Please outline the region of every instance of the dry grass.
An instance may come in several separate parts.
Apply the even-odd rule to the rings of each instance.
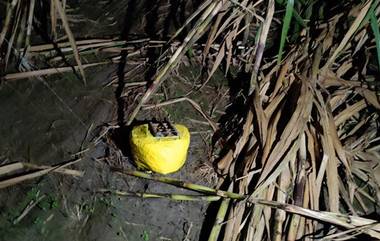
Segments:
[[[205,62],[210,54],[210,46],[216,42],[220,47],[209,72],[210,77],[220,65],[227,71],[236,59],[237,67],[251,74],[250,89],[246,98],[246,112],[239,128],[230,132],[241,134],[222,141],[233,143],[216,162],[222,175],[219,187],[228,186],[241,195],[248,195],[250,200],[261,200],[256,202],[226,201],[222,202],[209,240],[247,240],[279,240],[314,239],[320,237],[319,233],[340,238],[364,233],[379,239],[379,231],[374,220],[362,219],[357,217],[377,211],[379,184],[374,171],[379,164],[378,112],[380,104],[376,91],[371,88],[362,75],[368,72],[369,54],[365,60],[366,65],[359,69],[354,66],[355,53],[374,46],[371,35],[367,30],[368,22],[366,17],[371,7],[377,9],[377,2],[369,1],[351,6],[353,10],[340,13],[309,25],[301,31],[296,45],[286,47],[285,57],[279,64],[272,60],[277,56],[267,56],[264,52],[274,17],[275,1],[239,2],[238,7],[231,1],[213,1],[203,5],[196,14],[201,16],[181,46],[159,73],[131,117],[129,123],[168,73],[178,62],[185,48],[189,48],[193,38],[207,29],[208,39],[203,52]],[[251,47],[248,43],[245,52],[235,55],[238,41],[250,34],[249,29],[256,26],[259,30]],[[344,34],[336,34],[345,29],[337,23],[345,22],[349,26]],[[329,223],[341,227],[331,230],[322,223]],[[203,25],[198,24],[206,19]]]
[[[209,240],[307,240],[328,238],[332,239],[349,238],[363,233],[380,239],[380,232],[377,221],[359,217],[377,212],[380,195],[379,177],[380,139],[378,130],[380,103],[375,80],[380,70],[374,71],[374,54],[380,38],[378,31],[370,32],[378,26],[379,2],[374,0],[327,3],[320,1],[286,1],[287,5],[281,5],[281,1],[233,1],[209,0],[204,2],[172,39],[169,60],[159,68],[151,84],[137,103],[127,122],[131,124],[137,114],[146,104],[152,95],[178,65],[187,51],[193,48],[202,49],[201,57],[203,66],[209,66],[203,87],[219,67],[228,74],[231,69],[250,75],[249,80],[235,80],[248,82],[241,92],[246,101],[244,113],[234,113],[230,119],[237,119],[237,128],[223,130],[230,134],[220,140],[224,148],[215,162],[220,175],[218,187],[212,193],[223,197]],[[52,46],[34,48],[29,45],[30,24],[34,1],[21,5],[22,1],[13,0],[8,7],[8,11],[0,37],[0,46],[7,42],[5,66],[13,48],[15,39],[24,39],[22,31],[27,32],[23,52],[46,51]],[[84,69],[79,54],[82,43],[76,42],[68,26],[63,7],[59,0],[52,0],[56,11],[51,12],[52,27],[57,25],[59,16],[69,40],[63,47],[70,47],[80,73],[84,77]],[[83,43],[119,53],[126,48],[126,44],[107,40]],[[157,105],[164,105],[179,101],[189,101],[207,120],[215,131],[223,127],[223,123],[215,124],[194,101],[186,97]],[[280,46],[270,42],[276,34],[278,22],[283,25]],[[192,26],[179,46],[174,42],[175,36],[186,30],[185,26]],[[271,45],[279,49],[279,53],[273,53]],[[237,200],[221,193],[239,196]],[[204,43],[199,42],[202,36],[207,36]],[[227,192],[219,191],[223,187],[229,187]],[[333,228],[325,223],[338,227]]]
[[[234,141],[235,145],[222,156],[218,165],[223,176],[224,184],[232,185],[237,193],[249,195],[251,199],[262,199],[271,201],[254,205],[238,202],[231,202],[225,218],[225,227],[222,240],[279,240],[314,239],[323,225],[315,220],[334,224],[349,229],[362,226],[364,232],[379,239],[378,230],[373,229],[363,220],[355,227],[349,226],[349,222],[340,223],[340,212],[359,216],[373,212],[379,202],[377,192],[379,187],[374,169],[379,163],[379,147],[377,126],[378,120],[379,101],[375,91],[370,89],[368,85],[359,79],[360,74],[366,71],[367,65],[359,71],[353,69],[354,49],[364,48],[361,39],[370,35],[367,31],[363,22],[373,2],[369,1],[352,8],[356,11],[332,17],[319,30],[318,35],[305,28],[297,45],[291,46],[281,64],[266,62],[270,70],[260,69],[267,35],[273,16],[273,2],[267,0],[266,12],[258,42],[250,57],[252,63],[245,67],[251,74],[251,87],[247,101],[246,117],[242,120],[241,133]],[[337,19],[348,22],[349,17],[355,18],[341,40],[334,33],[338,30]],[[327,217],[311,210],[321,210],[330,211]],[[218,56],[227,56],[226,66],[229,65],[228,51],[221,49],[224,53]],[[227,43],[232,30],[227,32],[223,40]],[[290,206],[306,212],[295,212]],[[239,176],[247,176],[247,178],[237,180]],[[219,65],[221,61],[216,58],[215,63]],[[260,172],[249,175],[259,168]],[[263,56],[268,59],[272,56]],[[240,31],[236,28],[235,33]]]

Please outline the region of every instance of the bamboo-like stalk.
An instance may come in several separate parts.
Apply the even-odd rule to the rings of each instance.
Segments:
[[[375,238],[380,239],[380,224],[375,220],[368,219],[349,215],[345,215],[338,213],[311,210],[306,208],[304,208],[289,204],[274,202],[276,201],[271,201],[255,199],[248,200],[253,203],[259,204],[270,207],[283,210],[287,212],[300,215],[320,221],[329,223],[338,226],[343,227],[348,229],[352,229],[366,226],[363,232]]]
[[[220,200],[222,197],[214,195],[191,195],[183,194],[161,193],[150,193],[142,192],[122,191],[118,190],[100,189],[99,192],[104,193],[108,193],[123,196],[133,196],[143,198],[160,198],[169,199],[175,201],[203,201],[212,202]]]
[[[253,204],[258,204],[273,208],[280,209],[293,214],[297,214],[302,216],[329,223],[349,229],[359,227],[362,225],[373,225],[362,232],[376,238],[380,238],[380,225],[374,220],[330,212],[321,212],[300,207],[299,206],[260,199],[253,198],[251,197],[247,199],[246,196],[228,191],[223,191],[196,184],[188,183],[173,178],[158,176],[153,176],[144,172],[129,170],[125,170],[118,168],[112,168],[113,170],[126,175],[138,177],[173,185],[191,190],[208,194],[214,194],[226,198],[225,200],[235,199],[249,202]],[[228,207],[229,201],[224,201],[224,206],[220,209],[219,218],[224,217],[226,213],[224,213]],[[215,235],[217,230],[215,230]]]
[[[131,170],[129,169],[123,169],[114,167],[111,169],[121,174],[138,177],[142,178],[156,181],[176,186],[188,189],[199,192],[217,195],[222,197],[235,199],[242,200],[246,198],[246,196],[244,195],[239,194],[227,191],[224,191],[196,184],[181,181],[177,179],[163,176],[154,176],[150,174],[144,172]]]
[[[220,233],[221,228],[227,212],[231,199],[227,198],[222,201],[217,214],[216,217],[215,222],[209,236],[208,241],[217,241]]]

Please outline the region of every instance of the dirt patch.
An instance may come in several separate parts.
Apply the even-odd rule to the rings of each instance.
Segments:
[[[84,176],[79,178],[58,174],[50,174],[38,179],[2,190],[0,201],[0,240],[60,240],[64,238],[74,240],[198,240],[204,220],[208,202],[191,202],[116,196],[97,193],[100,189],[136,191],[158,193],[188,193],[190,192],[167,185],[136,178],[122,176],[110,171],[110,164],[133,168],[130,158],[114,145],[110,135],[104,135],[95,147],[84,153],[83,160],[72,168],[84,171]],[[107,85],[115,71],[111,68],[94,70],[86,87],[75,78],[70,79],[66,75],[61,79],[43,80],[23,80],[5,83],[0,90],[0,108],[5,111],[0,118],[0,133],[4,138],[0,145],[1,164],[19,161],[49,165],[57,164],[71,159],[75,153],[84,150],[100,136],[106,128],[116,122],[117,116],[114,85]],[[184,168],[170,176],[190,182],[212,186],[215,175],[209,162],[210,156],[211,130],[209,125],[195,109],[188,102],[184,101],[171,105],[144,110],[137,116],[140,120],[165,117],[176,123],[182,123],[188,126],[192,134],[188,158]],[[147,106],[170,99],[187,95],[200,105],[207,114],[216,120],[222,111],[215,111],[215,97],[220,96],[220,86],[208,86],[200,91],[194,91],[194,86],[199,84],[195,73],[191,72],[192,66],[182,66],[181,76],[170,78]],[[129,88],[125,89],[126,112],[135,104],[128,99],[137,94],[145,87]],[[26,207],[38,199],[38,204],[20,219]]]

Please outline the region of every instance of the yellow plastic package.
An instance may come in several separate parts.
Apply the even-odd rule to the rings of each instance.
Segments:
[[[166,174],[175,172],[181,168],[185,163],[190,142],[190,133],[186,127],[178,124],[174,125],[178,133],[178,136],[156,137],[150,132],[148,124],[143,124],[133,128],[130,137],[130,144],[133,158],[138,168],[150,170],[157,173]]]

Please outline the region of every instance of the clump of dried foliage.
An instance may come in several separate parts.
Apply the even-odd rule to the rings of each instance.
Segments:
[[[376,220],[360,217],[376,213],[380,199],[379,172],[380,153],[379,114],[380,107],[378,85],[380,47],[379,18],[379,0],[360,1],[282,0],[251,1],[247,0],[205,0],[172,38],[167,46],[173,44],[165,54],[170,54],[170,59],[158,69],[151,83],[127,121],[130,125],[141,108],[180,61],[190,48],[202,49],[201,55],[204,66],[209,66],[204,86],[218,68],[228,73],[232,71],[245,74],[235,76],[235,82],[244,82],[238,95],[244,97],[244,109],[231,115],[229,121],[236,124],[219,126],[223,133],[216,143],[222,149],[214,163],[221,177],[217,189],[230,191],[233,195],[215,190],[211,194],[223,197],[209,240],[300,240],[348,238],[363,234],[380,239],[380,226]],[[29,44],[31,20],[29,13],[33,11],[34,1],[23,11],[21,1],[13,0],[9,6],[0,37],[0,47],[7,38],[5,62],[10,56],[14,39],[25,39],[25,52],[31,51]],[[56,15],[60,17],[80,73],[85,76],[78,49],[81,44],[76,42],[65,19],[62,3],[58,0],[51,0],[51,21],[56,23]],[[116,43],[110,40],[94,47],[108,47],[119,52],[118,46],[126,46],[127,42]],[[189,27],[179,45],[174,40]],[[15,21],[10,19],[19,19],[26,34],[19,30]],[[196,190],[210,194],[210,190]]]
[[[257,21],[260,29],[253,44],[240,60],[240,69],[250,74],[249,91],[242,90],[247,94],[246,109],[238,130],[230,130],[237,134],[224,141],[232,143],[218,161],[217,166],[224,178],[220,186],[229,186],[236,192],[249,196],[248,200],[255,199],[273,201],[277,204],[260,205],[239,201],[230,201],[221,222],[225,222],[222,240],[289,240],[322,238],[340,238],[365,233],[379,239],[379,227],[376,221],[356,218],[376,211],[379,203],[378,182],[379,149],[378,114],[380,104],[374,83],[378,70],[376,65],[376,48],[378,24],[378,1],[336,3],[319,6],[322,1],[300,3],[296,9],[292,1],[287,1],[286,12],[282,20],[282,39],[293,38],[293,42],[283,47],[284,41],[280,41],[277,57],[264,51],[272,23],[275,19],[275,9],[277,5],[274,1],[255,2],[245,1],[238,3],[228,1],[222,2],[210,31],[208,44],[221,39],[221,47],[214,63],[218,65],[223,62],[227,70],[240,35],[247,30],[252,22]],[[290,26],[289,16],[295,15],[295,11],[299,17],[303,24],[297,22]],[[340,232],[315,220],[336,225],[346,231]],[[299,32],[289,35],[287,28],[298,24]],[[313,16],[315,9],[319,9],[320,16]],[[328,213],[314,212],[310,210],[328,211]],[[341,214],[348,214],[353,216],[342,218]],[[218,32],[223,38],[217,38]],[[297,213],[297,209],[306,211]],[[205,54],[209,53],[206,46]]]

